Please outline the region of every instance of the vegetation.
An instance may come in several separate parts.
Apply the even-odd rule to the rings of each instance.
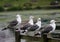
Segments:
[[[52,9],[55,8],[53,9],[57,8],[56,9],[59,8],[60,8],[60,6],[59,6],[56,8],[55,6],[50,7],[51,5],[49,4],[55,0],[0,0],[0,6],[4,8],[2,10],[3,12],[5,8],[5,11],[12,11],[25,10],[38,9],[42,9],[43,7],[43,10],[46,6],[47,9]],[[58,1],[60,2],[59,0]]]
[[[0,12],[4,11],[4,8],[0,6]]]
[[[26,3],[32,3],[34,7],[35,6],[45,6],[49,5],[51,1],[55,1],[53,0],[39,0],[35,1],[29,0],[0,0],[0,6],[2,6],[7,3],[12,4],[14,6],[20,6],[18,5],[22,6]]]
[[[22,10],[22,7],[11,7],[6,10],[8,11],[17,11]]]

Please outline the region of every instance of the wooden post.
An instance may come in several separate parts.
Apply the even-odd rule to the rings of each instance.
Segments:
[[[43,38],[43,42],[49,42],[49,39],[51,38],[47,38],[47,34],[43,34],[42,36]]]
[[[21,42],[21,38],[20,31],[17,29],[16,28],[15,35],[15,42]]]

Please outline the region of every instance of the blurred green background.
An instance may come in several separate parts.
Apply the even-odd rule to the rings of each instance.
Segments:
[[[2,6],[7,3],[9,3],[13,5],[14,6],[19,6],[17,5],[23,6],[23,4],[28,3],[32,3],[34,7],[35,6],[38,5],[42,6],[49,5],[51,1],[55,1],[53,0],[38,0],[34,1],[30,0],[0,0],[0,6]]]

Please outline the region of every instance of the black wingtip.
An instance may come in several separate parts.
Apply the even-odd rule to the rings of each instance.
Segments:
[[[24,31],[26,30],[22,31],[22,33],[26,32]]]
[[[39,33],[37,33],[33,36],[42,35]]]
[[[3,28],[2,31],[6,30],[8,28]]]

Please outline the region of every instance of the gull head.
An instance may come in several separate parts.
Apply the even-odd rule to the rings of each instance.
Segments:
[[[41,17],[40,19],[39,17],[37,21],[41,21]]]
[[[17,18],[22,16],[18,14],[16,16]]]
[[[32,19],[35,17],[33,16],[28,17],[31,19]]]
[[[50,23],[55,23],[56,21],[55,20],[51,20]]]

